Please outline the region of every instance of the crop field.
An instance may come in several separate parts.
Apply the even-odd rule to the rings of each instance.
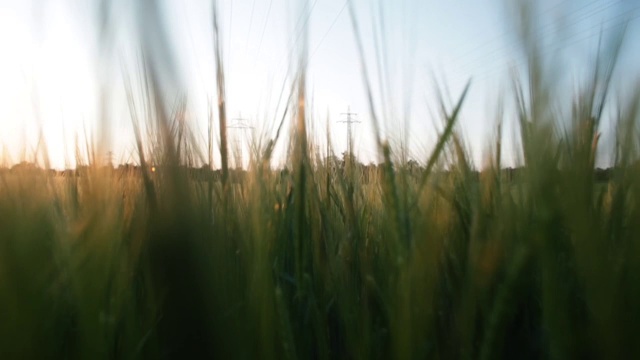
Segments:
[[[318,144],[308,129],[304,68],[294,81],[287,119],[293,125],[267,141],[255,144],[247,170],[230,170],[228,149],[209,146],[223,157],[219,170],[188,163],[197,148],[180,128],[178,118],[159,107],[135,125],[139,165],[134,168],[111,168],[89,156],[81,172],[56,173],[27,163],[0,171],[0,348],[0,359],[501,359],[640,359],[640,170],[637,123],[640,116],[640,82],[636,81],[628,101],[609,102],[608,92],[617,54],[614,50],[599,58],[586,84],[575,93],[569,114],[556,112],[549,99],[549,79],[532,55],[527,89],[514,80],[513,99],[518,105],[516,123],[522,163],[514,179],[502,160],[500,126],[482,169],[475,168],[457,120],[471,83],[451,104],[441,101],[441,128],[432,151],[415,166],[399,156],[404,149],[379,137],[375,140],[381,163],[368,168],[352,157],[334,157],[328,144]],[[598,140],[604,105],[615,108],[616,140],[605,150]],[[273,167],[273,145],[287,141],[286,169]],[[616,155],[605,177],[596,167],[595,158],[602,150]],[[144,121],[160,124],[146,139],[138,134]],[[146,101],[158,100],[151,68]],[[224,92],[219,92],[217,113],[224,114]],[[226,147],[227,132],[221,124],[218,135]],[[218,75],[225,72],[222,62],[216,62]]]

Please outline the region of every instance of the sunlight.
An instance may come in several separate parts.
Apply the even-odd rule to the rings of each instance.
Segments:
[[[38,143],[41,129],[53,166],[62,169],[65,165],[65,148],[72,153],[69,157],[73,159],[73,140],[76,134],[82,136],[85,128],[90,133],[95,115],[96,98],[95,83],[95,69],[91,67],[91,63],[87,49],[87,39],[82,37],[83,31],[69,19],[63,8],[51,7],[51,11],[47,16],[42,36],[38,36],[29,25],[29,21],[10,11],[0,13],[0,42],[4,51],[0,59],[0,72],[3,80],[0,84],[0,115],[4,124],[1,141],[11,151],[13,158],[31,157]]]

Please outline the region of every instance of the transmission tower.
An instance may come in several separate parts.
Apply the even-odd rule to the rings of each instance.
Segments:
[[[351,111],[349,106],[346,113],[341,113],[341,117],[342,116],[346,118],[338,122],[347,124],[347,155],[351,158],[353,154],[352,131],[352,124],[361,123],[361,121],[357,119],[358,114]]]
[[[241,113],[238,117],[233,119],[232,123],[227,126],[228,129],[237,130],[240,134],[236,133],[236,136],[234,136],[235,149],[236,155],[236,168],[242,168],[243,151],[243,147],[242,140],[244,140],[244,136],[246,131],[254,128],[250,125],[247,118],[242,118]]]

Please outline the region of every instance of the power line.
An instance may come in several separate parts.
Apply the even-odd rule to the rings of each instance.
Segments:
[[[259,43],[258,50],[256,54],[256,62],[258,58],[260,53],[262,44],[266,30],[270,17],[271,10],[272,8],[273,0],[270,0],[265,22],[263,28]],[[255,67],[255,63],[254,61],[254,65]]]
[[[291,46],[291,48],[288,52],[287,56],[281,60],[279,64],[275,67],[279,73],[280,68],[285,65],[284,62],[292,56],[295,50],[295,46],[305,32],[303,30],[307,25],[310,19],[316,4],[317,4],[317,0],[315,0],[311,7],[303,24],[302,28],[297,29],[297,24],[299,24],[301,19],[304,14],[304,10],[302,11],[294,28],[294,32],[297,32],[298,34],[295,39]]]
[[[230,2],[229,27],[228,41],[227,43],[228,51],[226,52],[227,58],[227,63],[230,63],[232,49],[231,42],[231,38],[233,26],[233,2]]]
[[[506,53],[501,56],[494,58],[492,63],[500,62],[503,66],[495,67],[487,73],[484,74],[487,75],[480,78],[481,81],[489,77],[488,75],[492,75],[510,62],[505,60],[510,56]],[[592,12],[583,14],[578,19],[574,19],[568,26],[573,26],[587,19],[591,18],[595,15],[614,5],[613,3],[609,3],[602,7],[598,7],[599,11],[595,13]],[[550,36],[552,31],[548,31],[537,36],[537,41],[544,37]],[[588,33],[589,30],[575,33],[568,38],[569,39],[575,38],[577,36]],[[488,60],[488,56],[497,53],[501,49],[495,49],[495,50],[482,56]],[[465,69],[456,69],[453,71],[463,76],[462,71],[466,70],[469,71],[469,66]],[[605,24],[624,16],[624,14],[609,19],[604,22]],[[548,44],[541,49],[540,51],[547,50],[555,44]],[[583,39],[580,39],[573,43],[577,43],[594,36],[594,34]],[[621,24],[620,22],[619,24],[609,27],[603,30],[609,30]],[[552,24],[548,24],[541,29],[548,29]],[[509,44],[509,46],[515,45],[516,39]],[[640,6],[631,10],[631,12],[638,10]],[[564,43],[565,46],[574,44],[572,43]],[[471,63],[467,64],[471,66]]]
[[[579,8],[575,13],[582,13],[573,19],[567,26],[574,26],[599,14],[617,4],[615,1],[610,2],[597,5],[596,8],[588,9],[593,5],[599,2],[596,0],[585,5]],[[506,49],[498,45],[498,47],[494,47],[489,51],[474,57],[470,60],[462,63],[459,70],[468,70],[477,64],[489,60],[491,56],[502,52]],[[547,37],[553,33],[553,24],[546,24],[540,28],[540,33],[537,38]],[[517,40],[514,39],[507,44],[507,48],[517,44]],[[510,33],[508,32],[496,39],[502,38]],[[556,7],[552,7],[547,12],[552,10]],[[581,11],[586,10],[586,13]]]
[[[594,9],[587,9],[599,2],[599,0],[595,0],[575,10],[574,15],[581,13],[584,9],[588,12],[579,15],[576,22],[576,18],[572,19],[575,21],[569,25],[574,25],[578,23],[583,20],[584,15],[588,15],[592,14],[593,10],[597,10],[596,13],[603,11],[603,5],[605,9],[609,7],[614,3],[605,4],[599,4],[599,6]],[[502,49],[499,47],[493,49],[489,54],[485,53],[485,55],[480,55],[480,59],[488,57],[486,56],[500,51]],[[548,23],[540,28],[539,30],[544,31],[552,27],[553,23]],[[558,4],[550,8],[543,12],[543,15],[558,7],[562,4]],[[513,32],[509,30],[504,32],[502,37],[505,37]],[[475,61],[472,61],[462,65],[469,65]],[[512,40],[511,44],[515,42],[517,40]],[[476,56],[475,60],[479,60]]]
[[[459,58],[467,57],[472,54],[487,47],[489,45],[511,34],[511,31],[508,30],[501,33],[501,34],[478,45],[460,55]],[[562,5],[562,2],[548,8],[544,10],[543,15],[546,14]],[[465,40],[453,47],[457,47],[463,44],[468,43],[468,39]],[[589,3],[585,6],[589,6],[599,1],[600,0],[594,0]]]
[[[300,30],[299,26],[304,15],[307,14],[303,27],[308,22],[311,15],[316,5],[318,0],[314,0],[314,1],[311,6],[309,11],[307,13],[307,10],[309,2],[305,0],[305,6],[304,8],[301,12],[294,26],[294,33],[299,33],[299,29]]]
[[[573,40],[562,44],[550,44],[540,49],[538,55],[542,55],[550,51],[559,49],[561,47],[568,47],[600,35],[600,33],[592,33],[589,30],[577,33],[571,36],[566,40]],[[603,33],[607,31],[615,29],[627,23],[630,23],[640,18],[640,13],[637,13],[623,21],[619,21],[609,26],[602,28],[601,31]],[[490,70],[478,80],[483,81],[494,75],[501,70],[504,66],[508,65],[509,61],[501,61],[502,66],[496,67],[492,70]],[[614,20],[628,16],[628,14],[623,14],[610,19],[603,23],[604,24],[610,23]],[[519,60],[515,60],[515,65],[523,65],[526,59],[521,59]],[[639,11],[640,6],[629,11],[632,13]],[[575,37],[581,35],[587,35],[577,38]]]
[[[298,36],[296,38],[293,44],[292,45],[292,49],[295,49],[295,46],[305,32],[303,31],[306,27],[310,19],[314,9],[317,3],[317,0],[315,0],[308,14],[301,28],[297,29]]]
[[[315,48],[311,54],[309,58],[309,62],[311,60],[322,44],[327,36],[336,24],[342,14],[346,8],[349,0],[346,0],[343,5],[341,9],[327,30],[323,35]]]
[[[247,48],[248,50],[248,45],[251,31],[252,27],[253,17],[254,16],[255,4],[256,0],[253,0],[251,9],[249,25],[247,34],[247,38],[245,48],[245,52]]]

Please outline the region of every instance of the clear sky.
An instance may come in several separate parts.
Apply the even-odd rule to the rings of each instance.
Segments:
[[[76,136],[84,147],[84,134],[102,135],[96,126],[102,83],[108,91],[110,131],[106,141],[117,162],[134,162],[132,129],[123,90],[122,69],[135,80],[139,76],[136,61],[141,39],[136,22],[147,20],[133,0],[110,1],[109,36],[101,38],[97,0],[0,0],[0,140],[3,154],[15,162],[32,155],[42,133],[54,168],[72,167]],[[508,10],[515,1],[493,0],[462,0],[446,1],[424,0],[353,0],[363,42],[377,110],[384,121],[385,135],[392,140],[409,139],[411,156],[424,162],[435,140],[440,121],[437,115],[434,79],[445,86],[455,101],[468,79],[474,79],[460,124],[478,166],[495,126],[494,109],[499,100],[512,94],[505,76],[510,65],[522,68],[524,61],[515,35],[520,19]],[[297,65],[297,49],[305,40],[303,28],[308,28],[308,75],[314,133],[323,140],[328,120],[335,152],[340,154],[346,147],[346,128],[340,114],[351,108],[362,122],[354,127],[355,151],[364,162],[377,161],[377,152],[372,140],[371,116],[366,101],[358,52],[346,0],[220,0],[219,4],[227,84],[229,118],[244,117],[257,131],[272,132],[280,89]],[[536,22],[544,56],[563,69],[558,80],[570,88],[593,60],[601,29],[606,36],[613,34],[625,20],[631,20],[618,74],[619,86],[632,86],[639,75],[640,45],[640,2],[628,0],[542,0],[529,3],[538,6]],[[215,71],[212,45],[211,0],[164,0],[161,7],[175,62],[176,91],[188,94],[190,120],[197,137],[205,140],[207,103],[215,97]],[[507,147],[505,158],[512,162],[515,152]],[[509,138],[515,129],[507,124],[504,134]],[[378,72],[379,58],[384,65]]]

